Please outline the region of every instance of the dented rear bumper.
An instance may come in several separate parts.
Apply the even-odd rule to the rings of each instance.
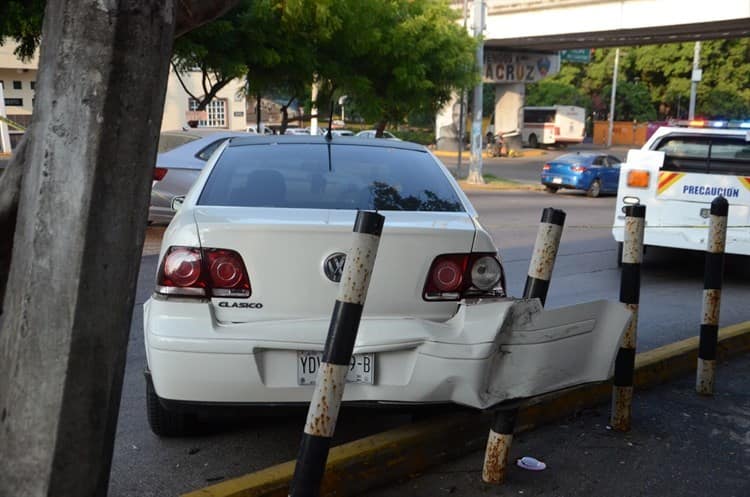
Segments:
[[[583,383],[606,380],[611,374],[620,339],[630,316],[623,304],[601,301],[548,310],[543,309],[537,300],[490,299],[463,303],[454,317],[445,322],[411,319],[362,318],[354,354],[375,354],[374,384],[347,383],[343,401],[347,402],[414,403],[455,403],[478,408],[486,408],[505,401],[533,396]],[[227,324],[218,323],[207,305],[151,299],[145,304],[144,327],[148,363],[156,393],[163,399],[198,403],[273,404],[310,402],[314,386],[300,385],[297,371],[298,351],[322,351],[328,326],[328,320],[304,320]]]

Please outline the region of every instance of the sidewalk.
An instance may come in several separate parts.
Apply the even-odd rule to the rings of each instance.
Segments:
[[[743,356],[718,365],[716,394],[713,398],[699,397],[694,391],[694,377],[690,376],[646,392],[636,392],[633,409],[633,429],[625,435],[608,430],[609,405],[587,410],[565,420],[515,436],[511,453],[511,462],[523,456],[532,456],[547,463],[547,469],[540,472],[527,471],[515,466],[509,467],[505,483],[497,487],[481,482],[483,450],[437,467],[417,478],[397,485],[366,493],[366,497],[433,497],[447,494],[456,497],[485,495],[569,497],[672,497],[701,496],[744,497],[750,495],[750,410],[750,356]]]

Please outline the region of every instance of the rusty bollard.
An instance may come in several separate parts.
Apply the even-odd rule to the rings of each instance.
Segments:
[[[564,211],[552,208],[544,208],[525,285],[523,298],[538,298],[543,306],[545,303],[551,277],[561,237],[566,215]],[[497,410],[488,438],[482,474],[482,480],[488,483],[501,484],[504,480],[518,412],[517,408]]]
[[[706,258],[704,274],[704,285],[702,311],[702,322],[700,328],[699,350],[697,366],[696,387],[697,393],[704,395],[713,395],[714,387],[719,320],[724,263],[724,256],[727,231],[728,201],[720,195],[712,201],[710,211],[709,237],[707,244]]]
[[[543,306],[545,303],[551,277],[559,245],[566,216],[564,211],[552,208],[545,208],[543,211],[525,285],[523,298],[539,298]]]
[[[610,426],[617,431],[629,431],[631,426],[634,368],[635,364],[637,329],[640,288],[640,268],[642,260],[646,209],[645,205],[630,205],[625,207],[626,218],[622,259],[622,267],[620,293],[620,300],[632,313],[630,321],[621,341],[620,348],[616,357],[614,375]]]
[[[316,497],[320,495],[320,488],[344,390],[346,378],[373,269],[385,218],[376,212],[359,211],[354,226],[354,239],[345,263],[337,297],[331,319],[321,363],[300,446],[294,474],[289,493],[289,497]]]

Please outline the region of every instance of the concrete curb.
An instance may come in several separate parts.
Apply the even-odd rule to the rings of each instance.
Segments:
[[[321,495],[350,496],[408,477],[429,467],[484,447],[492,412],[469,412],[449,415],[394,429],[332,448],[329,455]],[[581,409],[607,402],[612,395],[609,382],[577,387],[540,397],[529,402],[520,410],[517,430],[524,431],[571,414]],[[634,384],[637,389],[644,389],[659,385],[696,369],[698,337],[693,337],[636,355]],[[285,497],[294,471],[294,460],[188,493],[182,497]],[[719,331],[718,361],[750,351],[750,321],[724,328]]]
[[[540,184],[524,183],[499,183],[477,184],[471,184],[464,180],[459,180],[458,183],[461,189],[465,192],[488,191],[517,191],[521,190],[534,191],[544,191],[544,186]]]

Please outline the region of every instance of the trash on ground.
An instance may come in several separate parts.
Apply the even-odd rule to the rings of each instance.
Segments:
[[[544,462],[540,461],[533,457],[525,456],[517,460],[517,465],[522,468],[533,471],[540,471],[546,469],[546,465]]]

